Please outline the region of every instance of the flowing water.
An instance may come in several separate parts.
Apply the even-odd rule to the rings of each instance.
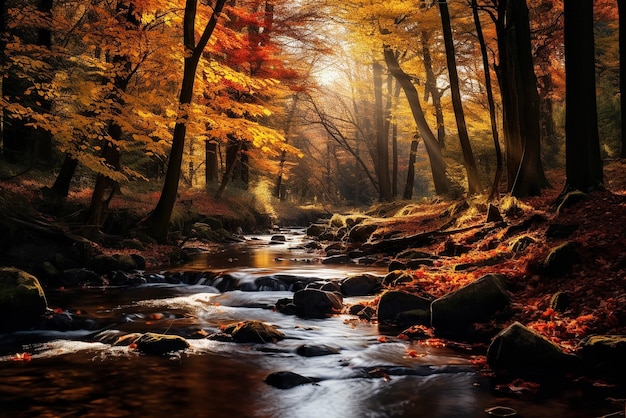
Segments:
[[[345,316],[314,320],[284,315],[271,310],[277,299],[293,296],[289,291],[219,292],[207,286],[153,284],[121,289],[85,289],[48,292],[50,306],[79,310],[112,326],[103,331],[83,330],[63,332],[37,331],[0,335],[0,417],[6,417],[344,417],[486,417],[486,408],[501,406],[513,408],[522,417],[593,417],[615,412],[617,407],[604,409],[590,396],[570,390],[553,397],[528,400],[497,395],[488,379],[480,375],[472,364],[472,357],[443,348],[428,347],[386,336],[386,342],[379,341],[381,334],[377,326]],[[301,231],[291,231],[285,243],[270,245],[270,236],[260,236],[227,247],[218,254],[200,254],[180,270],[229,272],[245,282],[260,276],[280,274],[336,280],[357,272],[385,273],[379,268],[354,265],[334,266],[321,264],[315,255],[300,248],[305,238]],[[288,336],[285,340],[268,344],[240,344],[202,339],[189,339],[191,349],[169,356],[148,356],[110,343],[115,337],[133,332],[158,332],[188,336],[198,329],[216,333],[222,324],[251,319],[261,320],[279,327]],[[263,379],[275,371],[289,371],[318,379],[318,383],[283,390],[267,385]],[[324,344],[339,350],[339,354],[317,357],[304,357],[295,353],[302,344]],[[30,353],[31,361],[16,361],[15,353]],[[348,299],[344,302],[353,303],[364,298]],[[390,373],[376,374],[376,368]]]

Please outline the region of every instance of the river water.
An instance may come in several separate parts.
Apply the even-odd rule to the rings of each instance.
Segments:
[[[443,348],[423,346],[387,335],[383,342],[378,327],[347,315],[324,319],[305,319],[280,314],[271,309],[278,299],[293,296],[287,291],[230,292],[220,293],[206,286],[153,284],[121,289],[85,289],[48,292],[49,306],[79,310],[112,326],[103,331],[83,330],[63,332],[33,331],[0,335],[0,417],[326,417],[487,417],[486,409],[501,406],[514,409],[520,417],[598,417],[620,410],[576,389],[564,391],[557,396],[528,399],[518,396],[506,396],[494,391],[492,383],[474,369],[472,356]],[[249,237],[245,242],[228,246],[222,252],[198,255],[187,265],[179,267],[181,271],[228,271],[243,281],[266,275],[283,274],[326,279],[339,279],[358,272],[385,273],[381,268],[355,265],[333,266],[319,263],[319,254],[305,252],[301,247],[306,239],[301,230],[289,231],[286,243],[270,245],[270,236]],[[187,336],[199,328],[211,334],[227,323],[254,319],[280,327],[287,339],[271,344],[240,344],[202,339],[188,339],[192,347],[184,352],[161,357],[144,355],[110,343],[115,337],[133,332],[158,332]],[[283,390],[267,385],[263,379],[275,371],[289,371],[318,379],[319,383]],[[339,354],[317,357],[304,357],[295,353],[302,344],[324,344],[339,350]],[[16,361],[15,354],[24,352],[31,354],[30,361]],[[404,372],[383,374],[367,373],[373,369],[397,370]],[[365,298],[348,299],[343,302],[352,303]]]

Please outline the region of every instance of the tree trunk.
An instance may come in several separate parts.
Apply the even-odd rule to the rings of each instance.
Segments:
[[[65,198],[68,196],[71,183],[77,167],[78,165],[78,160],[67,154],[64,159],[61,169],[55,180],[54,185],[50,188],[56,197]]]
[[[174,129],[171,152],[161,195],[157,205],[144,222],[153,236],[160,241],[166,241],[170,220],[177,195],[186,133],[186,122],[189,117],[188,113],[183,109],[192,101],[196,70],[203,51],[214,30],[226,0],[216,0],[212,15],[203,32],[199,41],[195,45],[195,21],[197,6],[197,0],[186,0],[183,28],[184,32],[184,48],[190,52],[185,58],[184,62],[183,79],[179,99],[179,114]]]
[[[226,151],[226,170],[222,177],[221,183],[219,188],[215,195],[215,198],[220,198],[225,190],[230,180],[234,177],[236,168],[239,162],[243,145],[243,141],[235,141],[228,145]]]
[[[284,199],[283,192],[283,185],[282,185],[285,168],[287,153],[284,149],[281,153],[281,156],[279,164],[279,172],[276,180],[274,192],[274,196],[282,200]],[[285,124],[285,143],[289,143],[289,136],[292,126],[293,118],[297,109],[299,100],[300,99],[298,94],[294,94],[291,105]]]
[[[444,38],[446,58],[451,89],[452,100],[460,143],[463,155],[468,182],[468,192],[470,195],[482,192],[475,160],[469,139],[461,98],[458,74],[456,65],[455,52],[449,10],[447,0],[440,0],[438,1],[441,18]]]
[[[506,163],[509,190],[513,196],[520,197],[540,195],[542,189],[549,186],[542,167],[540,149],[539,100],[531,50],[530,31],[528,9],[525,0],[502,0],[504,15],[498,29],[498,41],[500,60],[499,77],[503,108],[503,118],[506,149]]]
[[[377,62],[373,63],[373,72],[375,99],[376,125],[376,170],[379,186],[379,201],[392,201],[391,181],[389,171],[389,156],[388,133],[385,129],[385,114],[383,106],[382,79],[382,65]]]
[[[406,96],[419,132],[424,141],[430,162],[436,194],[441,195],[446,194],[449,189],[449,182],[445,172],[446,168],[440,148],[434,135],[427,123],[419,100],[419,96],[415,87],[412,83],[410,77],[402,70],[394,53],[390,48],[385,47],[384,53],[386,62],[389,70],[394,76],[401,86]]]
[[[207,188],[208,187],[217,183],[218,177],[218,160],[217,156],[218,150],[218,144],[216,140],[205,140],[205,155],[206,159],[205,166],[205,180]]]
[[[416,139],[411,142],[411,148],[409,158],[408,168],[404,191],[403,195],[403,199],[407,200],[411,200],[414,186],[415,174],[415,167],[416,157],[419,141],[416,135]]]
[[[626,130],[624,126],[626,123],[626,46],[626,5],[624,4],[624,0],[617,0],[619,19],[619,46],[620,56],[619,60],[620,70],[620,90],[621,94],[620,96],[622,129],[621,132],[621,152],[620,157],[625,160],[626,156]]]
[[[437,86],[437,78],[433,70],[432,63],[432,58],[430,52],[430,33],[424,30],[421,33],[422,50],[423,64],[425,69],[426,75],[425,102],[427,101],[429,94],[432,99],[437,125],[437,138],[440,149],[445,149],[446,135],[443,110],[441,103],[441,98],[442,94]]]
[[[603,175],[598,128],[596,98],[593,11],[593,0],[565,1],[564,12],[565,58],[566,74],[566,190],[573,189],[587,192],[603,188]]]
[[[496,170],[489,197],[490,200],[495,199],[499,192],[498,188],[503,168],[503,161],[497,126],[495,101],[494,101],[490,69],[488,60],[487,49],[478,12],[477,0],[472,0],[471,4],[473,13],[473,17],[479,42],[481,52],[483,68],[485,75],[485,88],[487,93],[487,97],[491,126],[492,134],[496,156]]]

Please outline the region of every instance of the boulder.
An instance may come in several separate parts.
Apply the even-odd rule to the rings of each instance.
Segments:
[[[61,275],[61,284],[66,287],[93,286],[99,286],[106,285],[106,279],[93,271],[81,268],[65,269]]]
[[[275,387],[279,389],[288,389],[305,384],[315,383],[317,380],[288,371],[278,371],[270,374],[264,381],[271,386]]]
[[[341,284],[341,291],[344,296],[363,296],[375,294],[381,287],[382,278],[369,274],[359,274],[361,275],[352,276],[345,279]]]
[[[555,344],[518,322],[515,322],[496,336],[491,343],[487,352],[487,362],[492,370],[499,374],[507,374],[520,377],[547,376],[558,376],[567,371],[574,370],[579,364],[579,359],[575,356],[564,352]]]
[[[377,230],[378,226],[374,224],[358,224],[351,228],[348,235],[351,242],[355,242],[360,243],[368,241],[373,232]]]
[[[280,331],[275,327],[260,321],[253,320],[237,323],[230,333],[233,337],[233,341],[239,343],[264,343],[275,342],[285,338],[285,334]]]
[[[574,242],[567,242],[552,249],[544,262],[544,270],[547,275],[553,276],[557,276],[565,274],[569,272],[574,264],[580,263],[580,255],[577,251],[577,244]]]
[[[403,328],[407,328],[414,325],[419,325],[430,326],[431,322],[431,315],[430,310],[426,309],[415,309],[413,310],[401,312],[396,315],[396,322],[399,327]]]
[[[314,357],[330,355],[339,354],[340,350],[334,347],[331,347],[323,344],[319,345],[309,344],[303,344],[296,349],[296,353],[301,356],[306,357]]]
[[[413,277],[407,272],[403,270],[395,270],[388,273],[382,280],[382,284],[386,286],[393,286],[398,283],[409,282],[413,280]]]
[[[133,255],[127,254],[119,254],[121,255],[117,256],[119,262],[120,268],[120,270],[128,272],[135,270],[137,267],[134,257],[131,256]]]
[[[298,316],[316,318],[323,318],[333,314],[341,313],[343,306],[343,300],[341,295],[333,292],[325,291],[320,289],[306,288],[307,289],[300,290],[294,293],[293,302],[296,307]]]
[[[432,302],[431,309],[431,321],[437,335],[444,336],[464,336],[468,334],[473,323],[488,319],[498,311],[508,306],[509,302],[503,275],[490,274],[482,277],[471,283]]]
[[[626,375],[626,367],[623,362],[626,357],[626,335],[593,335],[585,338],[581,341],[578,352],[581,356],[586,366],[593,372],[597,372],[603,375],[611,376],[623,381]]]
[[[127,249],[137,250],[141,251],[145,250],[145,245],[139,240],[135,238],[131,239],[125,239],[121,241],[122,248]]]
[[[429,310],[431,301],[427,299],[405,292],[391,290],[393,291],[387,291],[382,294],[378,305],[377,316],[379,322],[388,321],[395,321],[398,314],[416,309]]]
[[[398,270],[406,270],[407,268],[407,264],[398,260],[393,260],[389,263],[388,267],[388,271],[390,272]]]
[[[31,328],[40,322],[43,314],[46,313],[48,307],[46,297],[37,277],[16,268],[4,267],[0,269],[0,332],[12,331]]]
[[[287,240],[285,235],[273,235],[270,240],[270,243],[279,244],[285,243]]]
[[[327,225],[319,224],[312,224],[307,228],[306,233],[307,236],[316,237],[318,237],[322,235],[327,229]]]
[[[118,258],[108,255],[101,254],[94,257],[91,261],[90,265],[92,270],[97,273],[102,274],[106,273],[110,271],[121,270],[120,261]]]
[[[189,343],[182,337],[175,335],[168,335],[152,333],[145,333],[135,340],[134,343],[138,351],[145,354],[156,355],[162,355],[173,352],[184,350],[190,347]]]

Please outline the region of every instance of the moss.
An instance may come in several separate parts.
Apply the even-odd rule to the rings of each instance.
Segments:
[[[338,214],[334,214],[331,218],[329,222],[332,227],[341,228],[346,226],[345,216]]]
[[[47,310],[47,302],[45,294],[37,278],[21,270],[14,268],[0,268],[0,317],[4,320],[0,324],[0,329],[5,331],[12,330],[26,329],[36,324],[36,323]]]
[[[581,259],[577,251],[577,244],[574,242],[566,242],[552,249],[544,262],[544,267],[546,274],[556,276],[564,274],[570,271],[571,267],[575,264],[579,263]]]

